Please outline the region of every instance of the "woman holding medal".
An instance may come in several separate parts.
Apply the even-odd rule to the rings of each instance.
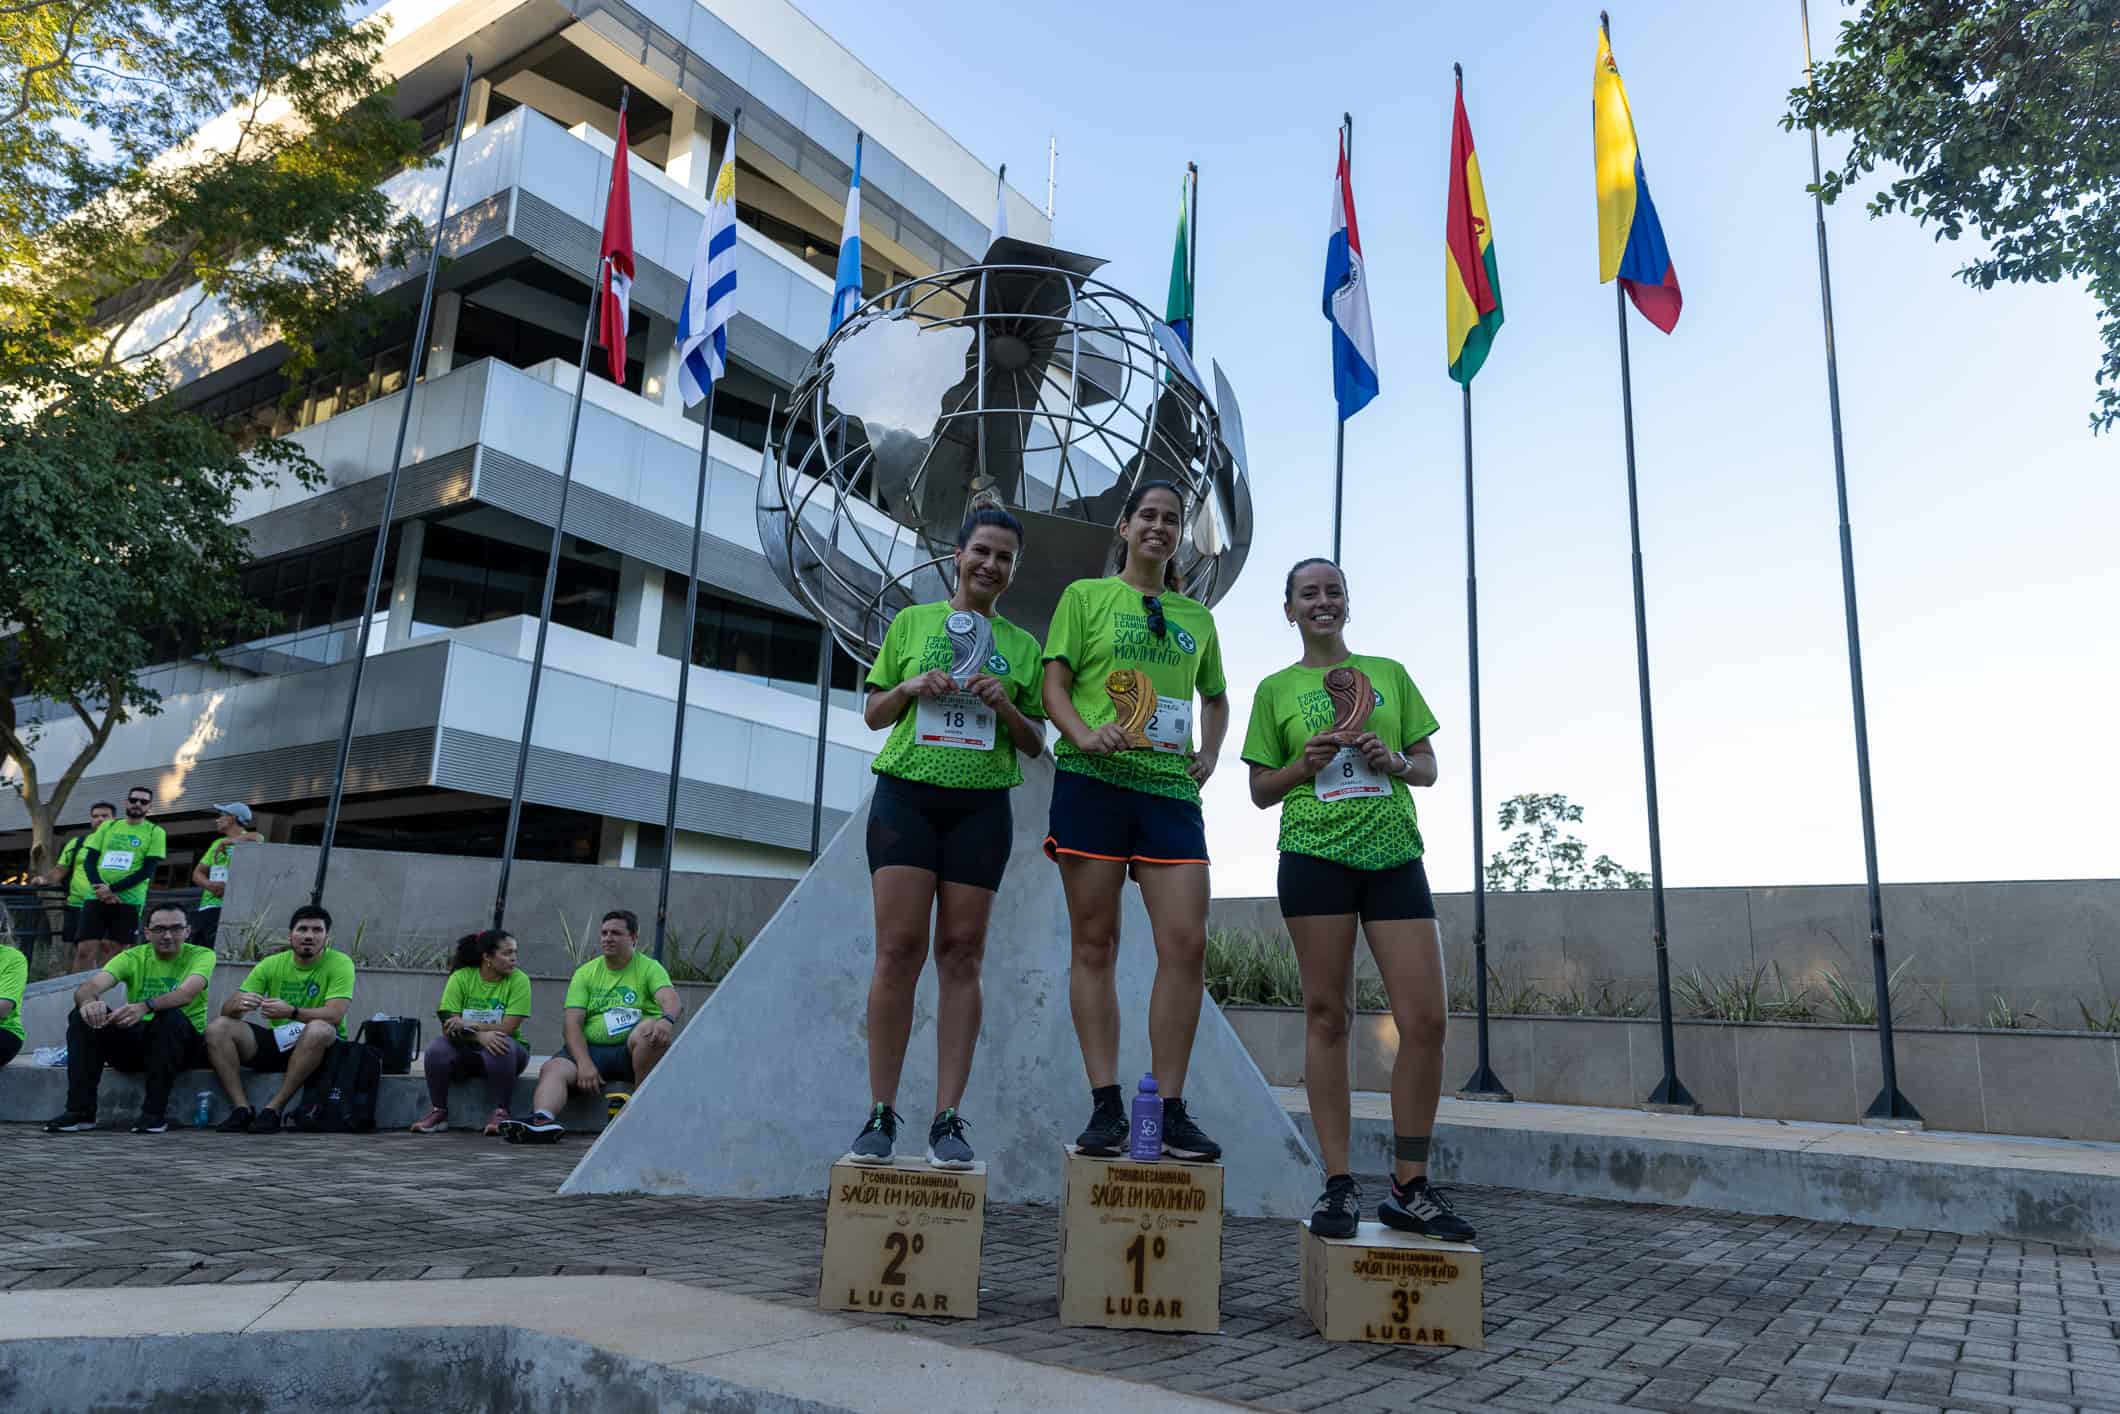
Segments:
[[[980,508],[965,520],[956,539],[957,590],[949,600],[907,607],[895,614],[867,681],[866,724],[891,734],[871,767],[877,776],[866,835],[874,904],[876,956],[866,1011],[871,1111],[848,1156],[855,1163],[890,1164],[900,1117],[893,1108],[912,1025],[916,985],[930,950],[930,913],[939,992],[937,1093],[925,1157],[937,1168],[969,1169],[974,1158],[957,1108],[967,1084],[982,1014],[980,978],[988,919],[1009,858],[1013,828],[1008,792],[1023,781],[1016,753],[1036,758],[1043,748],[1039,687],[1040,646],[1033,636],[994,613],[996,602],[1012,580],[1022,546],[1022,525],[1003,509]]]
[[[1126,1151],[1129,1128],[1118,1072],[1120,1017],[1115,980],[1121,891],[1131,872],[1151,919],[1158,962],[1148,1019],[1152,1066],[1163,1101],[1162,1152],[1180,1159],[1215,1160],[1222,1151],[1186,1110],[1183,1089],[1201,1004],[1210,879],[1199,791],[1214,770],[1230,719],[1218,635],[1208,607],[1177,592],[1171,565],[1186,523],[1181,492],[1166,480],[1137,484],[1119,519],[1116,574],[1069,584],[1056,608],[1045,651],[1044,700],[1047,715],[1061,733],[1046,853],[1059,863],[1071,924],[1070,1006],[1091,1089],[1092,1117],[1076,1142],[1081,1153],[1110,1157]],[[1200,699],[1200,748],[1194,751],[1191,727],[1196,691]]]
[[[1359,922],[1384,983],[1399,1036],[1390,1092],[1396,1150],[1393,1183],[1377,1214],[1388,1226],[1445,1240],[1470,1242],[1475,1232],[1425,1180],[1439,1091],[1446,1011],[1440,939],[1410,787],[1434,785],[1438,769],[1430,738],[1439,725],[1402,665],[1388,658],[1353,654],[1347,646],[1348,596],[1343,574],[1331,560],[1313,558],[1297,563],[1286,581],[1284,615],[1302,636],[1301,658],[1259,684],[1243,750],[1253,802],[1262,810],[1280,805],[1278,900],[1297,955],[1306,1007],[1305,1086],[1329,1181],[1310,1218],[1312,1232],[1325,1237],[1353,1237],[1359,1224],[1358,1193],[1348,1170],[1347,998]]]

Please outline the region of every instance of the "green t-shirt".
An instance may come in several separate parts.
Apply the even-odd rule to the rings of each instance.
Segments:
[[[1118,713],[1105,688],[1107,676],[1124,667],[1148,673],[1159,697],[1183,702],[1184,750],[1127,750],[1108,756],[1084,755],[1062,738],[1055,748],[1056,765],[1124,788],[1198,803],[1200,790],[1187,771],[1194,696],[1217,697],[1227,690],[1218,637],[1210,611],[1197,601],[1172,591],[1161,595],[1167,629],[1161,639],[1151,633],[1141,591],[1117,577],[1072,582],[1059,599],[1045,646],[1045,661],[1066,661],[1075,675],[1070,701],[1090,729],[1115,721]]]
[[[94,896],[85,867],[84,850],[90,835],[84,834],[68,841],[58,856],[57,868],[70,869],[66,907],[78,907]]]
[[[356,972],[352,959],[343,952],[327,947],[310,967],[302,968],[291,948],[267,956],[253,967],[239,990],[285,1001],[299,1009],[317,1009],[332,999],[353,998]],[[343,1017],[337,1028],[342,1040],[347,1034]]]
[[[108,884],[138,870],[144,861],[163,859],[167,853],[166,835],[162,827],[146,820],[137,825],[122,817],[107,822],[88,837],[87,847],[100,851],[96,882]],[[118,895],[120,901],[138,906],[144,904],[152,875]]]
[[[200,861],[209,871],[209,879],[213,879],[212,870],[219,866],[224,872],[219,882],[225,886],[227,877],[225,871],[229,861],[234,841],[225,836],[215,839],[205,852]],[[220,908],[224,902],[223,897],[203,890],[198,908],[202,910]]]
[[[871,767],[876,773],[956,789],[1008,789],[1023,783],[1018,755],[1005,724],[993,721],[994,744],[989,750],[941,745],[916,741],[919,704],[915,702],[901,715]],[[954,609],[945,601],[907,607],[894,616],[866,684],[872,689],[887,690],[931,670],[949,670],[952,658],[945,622]],[[1042,718],[1040,645],[1033,636],[996,614],[991,621],[996,646],[983,671],[1005,682],[1010,699],[1021,712],[1035,719]]]
[[[217,958],[212,948],[186,942],[175,957],[166,961],[157,956],[151,943],[125,949],[103,969],[125,986],[127,1002],[145,1002],[176,989],[186,978],[197,974],[208,984],[182,1010],[197,1032],[203,1035],[207,1025],[208,995]]]
[[[575,970],[563,1001],[567,1009],[583,1008],[585,1039],[593,1045],[620,1044],[638,1020],[662,1017],[663,1013],[655,994],[672,983],[663,965],[645,953],[636,951],[624,969],[614,972],[600,955]]]
[[[25,1032],[21,1017],[21,1007],[27,980],[27,958],[21,950],[12,946],[0,945],[0,1000],[14,1003],[7,1015],[0,1018],[0,1030],[12,1034],[19,1040],[25,1039]]]
[[[439,1014],[462,1014],[477,1022],[496,1022],[508,1016],[530,1017],[532,1009],[531,985],[528,976],[518,968],[500,981],[487,981],[477,966],[454,970],[446,981],[437,1009]],[[498,1012],[495,1016],[470,1018],[471,1012]]]
[[[1390,793],[1320,801],[1317,790],[1326,773],[1293,787],[1282,801],[1279,850],[1325,858],[1357,869],[1387,869],[1420,857],[1424,850],[1410,789],[1404,781],[1388,778]],[[1294,665],[1270,675],[1257,688],[1242,755],[1245,762],[1277,770],[1298,758],[1307,739],[1330,727],[1336,715],[1323,684],[1327,670]],[[1395,749],[1403,749],[1435,733],[1439,723],[1400,663],[1383,657],[1351,655],[1344,663],[1367,674],[1378,702],[1364,727]]]

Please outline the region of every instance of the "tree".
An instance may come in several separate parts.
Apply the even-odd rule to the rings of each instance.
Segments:
[[[1819,192],[1828,203],[1884,165],[1897,171],[1867,203],[1873,218],[1898,210],[1934,227],[1939,240],[1974,232],[1988,247],[1961,267],[1958,275],[1973,287],[2082,278],[2098,303],[2103,352],[2091,425],[2102,432],[2120,422],[2120,0],[1869,0],[1858,16],[1842,24],[1835,54],[1815,65],[1815,86],[1793,89],[1783,127],[1811,126],[1852,139],[1844,161],[1824,173]]]
[[[1506,849],[1494,854],[1486,865],[1486,887],[1502,892],[1537,889],[1570,890],[1646,887],[1648,876],[1620,865],[1605,854],[1588,861],[1586,845],[1575,834],[1563,834],[1561,826],[1581,823],[1585,811],[1560,794],[1519,794],[1503,801],[1497,816],[1501,831],[1512,836]]]
[[[185,371],[170,364],[213,304],[228,338],[283,343],[292,398],[305,378],[339,372],[384,312],[368,284],[378,270],[407,264],[424,241],[418,221],[395,210],[378,184],[420,160],[418,126],[393,113],[378,24],[348,22],[342,0],[26,0],[0,7],[0,388],[0,707],[0,761],[32,818],[32,869],[49,858],[52,826],[70,791],[121,721],[157,710],[160,697],[137,678],[173,640],[208,650],[266,625],[237,587],[248,539],[231,521],[240,492],[278,478],[314,479],[318,468],[296,445],[273,438],[247,447],[170,396]],[[55,775],[39,771],[31,753],[48,715],[76,718],[88,729],[87,744]],[[18,715],[16,698],[40,704]]]

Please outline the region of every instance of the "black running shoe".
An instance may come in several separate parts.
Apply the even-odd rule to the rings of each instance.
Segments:
[[[564,1127],[549,1113],[539,1109],[527,1121],[510,1118],[499,1123],[500,1135],[506,1142],[513,1144],[556,1144],[564,1135]]]
[[[1211,1162],[1220,1159],[1222,1152],[1221,1146],[1209,1137],[1190,1117],[1182,1098],[1168,1097],[1163,1103],[1163,1151],[1166,1156],[1183,1160]]]
[[[47,1122],[45,1128],[47,1133],[69,1133],[93,1131],[96,1127],[96,1118],[92,1115],[82,1115],[67,1111]]]
[[[926,1158],[932,1168],[953,1170],[970,1170],[974,1165],[974,1153],[965,1136],[967,1126],[953,1107],[938,1114],[932,1122],[929,1134]]]
[[[1476,1235],[1475,1227],[1456,1214],[1442,1190],[1430,1186],[1424,1178],[1418,1178],[1403,1187],[1394,1180],[1389,1195],[1379,1204],[1378,1217],[1386,1226],[1444,1241],[1470,1243]]]
[[[269,1106],[257,1111],[249,1126],[249,1133],[261,1135],[280,1133],[284,1125],[279,1111]]]
[[[170,1126],[165,1115],[142,1112],[131,1127],[130,1133],[141,1135],[165,1133]]]
[[[888,1105],[879,1102],[873,1105],[869,1119],[846,1156],[849,1161],[864,1165],[888,1166],[894,1162],[894,1143],[901,1117]]]
[[[1127,1116],[1122,1102],[1114,1100],[1097,1104],[1088,1125],[1076,1139],[1076,1148],[1079,1154],[1101,1157],[1114,1157],[1125,1153],[1129,1131]]]
[[[250,1107],[244,1106],[233,1109],[225,1119],[216,1127],[218,1132],[226,1134],[249,1133],[257,1113]]]
[[[1350,1175],[1340,1175],[1330,1178],[1323,1193],[1315,1204],[1309,1223],[1309,1232],[1320,1238],[1343,1239],[1355,1236],[1359,1227],[1359,1202],[1360,1190]]]

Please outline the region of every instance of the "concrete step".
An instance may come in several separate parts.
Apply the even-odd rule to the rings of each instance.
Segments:
[[[2120,1250],[2120,1144],[1934,1131],[1910,1132],[1845,1125],[1524,1103],[1481,1103],[1444,1098],[1438,1111],[1431,1171],[1439,1182],[1514,1188],[1566,1195]],[[1358,1091],[1353,1097],[1349,1160],[1357,1173],[1389,1171],[1393,1145],[1388,1094]],[[1306,1095],[1300,1087],[1276,1087],[1276,1094],[1313,1146],[1316,1138]]]
[[[0,1070],[0,1122],[42,1124],[65,1109],[66,1070],[32,1066],[20,1059]],[[410,1075],[384,1075],[377,1108],[378,1130],[405,1129],[425,1114],[429,1103],[423,1069],[416,1060]],[[106,1069],[98,1090],[98,1119],[103,1128],[127,1128],[138,1113],[143,1095],[140,1077]],[[230,1108],[210,1070],[181,1072],[172,1093],[169,1118],[177,1125],[189,1126],[199,1090],[211,1094],[211,1125],[222,1122]],[[449,1115],[452,1128],[478,1129],[489,1114],[484,1082],[474,1079],[455,1082],[450,1089]],[[572,1093],[559,1119],[570,1131],[593,1132],[603,1129],[606,1119],[603,1098]],[[531,1114],[535,1075],[546,1056],[533,1056],[523,1075],[517,1079],[508,1108],[519,1118]],[[245,1090],[253,1106],[261,1105],[277,1091],[280,1075],[244,1073]]]

